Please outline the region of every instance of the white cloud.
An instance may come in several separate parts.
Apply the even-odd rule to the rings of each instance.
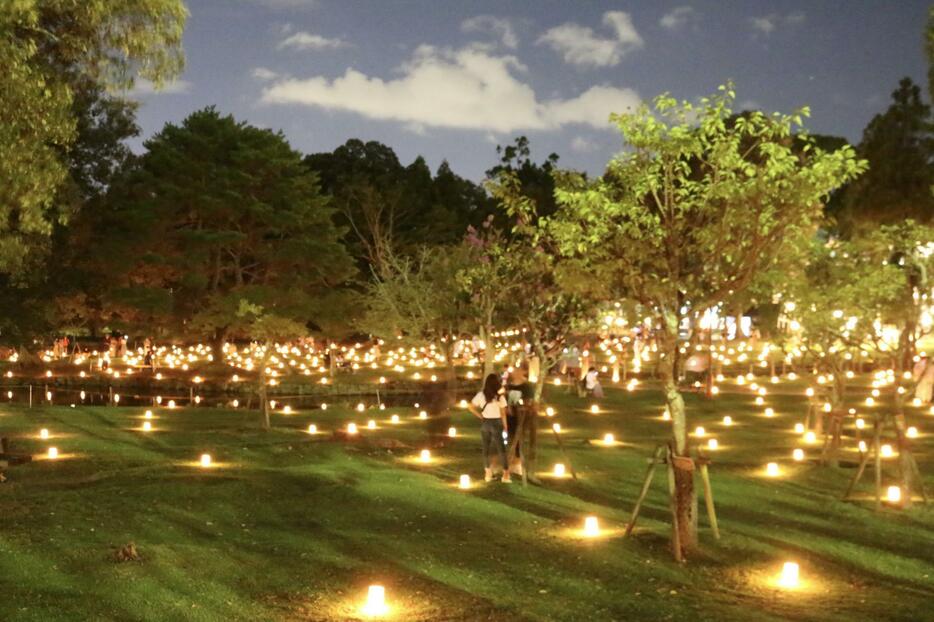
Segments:
[[[330,38],[319,35],[301,31],[292,34],[278,44],[278,49],[289,48],[300,50],[306,50],[310,49],[314,50],[335,49],[349,46],[349,44],[343,40],[338,38]]]
[[[495,55],[481,46],[470,46],[456,50],[421,46],[399,70],[402,76],[389,80],[367,75],[349,67],[342,76],[331,79],[320,76],[303,79],[282,79],[264,89],[261,101],[271,104],[299,104],[331,110],[353,112],[368,118],[401,122],[410,126],[436,127],[501,132],[554,129],[565,125],[582,124],[598,128],[609,128],[609,114],[634,108],[640,101],[635,91],[608,86],[594,86],[573,98],[540,100],[531,86],[516,77],[527,69],[512,55]]]
[[[603,24],[615,32],[615,38],[602,38],[596,35],[591,28],[572,23],[566,23],[548,30],[538,40],[538,44],[546,44],[560,54],[567,63],[585,67],[601,67],[617,65],[626,54],[643,46],[644,42],[636,30],[628,13],[620,11],[610,11],[603,14]]]
[[[575,136],[572,140],[570,146],[573,151],[584,153],[591,152],[597,149],[597,144],[593,141],[581,136]]]
[[[148,95],[161,95],[184,94],[190,92],[192,84],[188,81],[184,80],[177,80],[173,82],[165,84],[160,88],[157,88],[155,84],[149,80],[141,78],[135,81],[134,87],[126,93],[132,97]]]
[[[665,28],[671,30],[680,30],[699,17],[699,15],[693,7],[685,5],[677,7],[664,15],[660,20],[660,25]]]
[[[267,81],[274,80],[280,77],[280,74],[270,69],[263,67],[257,67],[252,70],[251,75],[255,78],[262,81]]]
[[[802,24],[806,21],[806,17],[804,13],[800,12],[794,12],[784,15],[774,13],[763,16],[750,18],[750,23],[753,29],[759,33],[768,36],[780,27],[785,26],[794,26]]]
[[[316,7],[318,3],[318,0],[248,0],[252,3],[260,4],[272,9],[282,10],[297,9],[308,9]]]
[[[500,18],[490,15],[480,15],[464,20],[461,24],[461,30],[466,33],[487,33],[497,38],[502,45],[507,48],[514,49],[518,46],[518,38],[509,20],[505,18]]]

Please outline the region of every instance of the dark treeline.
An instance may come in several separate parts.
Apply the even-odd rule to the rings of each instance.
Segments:
[[[60,331],[98,335],[109,329],[174,338],[222,339],[248,336],[251,327],[240,307],[243,300],[305,323],[309,331],[338,337],[356,332],[367,283],[391,273],[400,258],[413,257],[426,248],[456,245],[490,221],[505,219],[504,211],[483,185],[457,175],[445,161],[433,172],[422,157],[404,165],[389,145],[352,139],[331,152],[304,155],[291,148],[284,134],[254,127],[212,108],[196,111],[178,125],[169,124],[146,142],[144,154],[133,155],[125,142],[138,134],[134,102],[110,95],[90,83],[75,96],[71,109],[78,120],[76,140],[65,155],[70,177],[57,194],[56,208],[69,216],[56,224],[52,237],[29,256],[27,269],[3,282],[5,304],[0,321],[4,343],[15,344]],[[905,78],[892,95],[892,104],[869,123],[856,152],[869,161],[869,172],[833,194],[827,208],[832,228],[841,235],[910,218],[923,224],[934,221],[934,145],[931,133],[931,112],[918,87]],[[523,137],[491,154],[490,180],[512,172],[542,216],[556,210],[553,174],[558,169],[556,153],[536,163],[527,139]],[[815,139],[822,148],[836,148],[844,139],[822,136]]]

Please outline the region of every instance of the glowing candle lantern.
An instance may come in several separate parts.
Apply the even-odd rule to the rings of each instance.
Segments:
[[[727,415],[728,416],[724,416],[722,421],[723,425],[730,426],[734,423],[731,416]]]
[[[371,419],[372,420],[369,420],[367,424],[367,428],[371,430],[375,430],[377,426],[376,425],[376,421]]]
[[[911,426],[907,428],[906,432],[906,436],[909,438],[917,438],[918,436],[918,431],[916,427],[912,426]]]
[[[389,612],[389,608],[385,601],[385,588],[381,585],[370,585],[368,588],[366,601],[361,611],[368,616],[384,616]]]
[[[666,409],[663,413],[662,416],[662,420],[667,421],[669,421],[671,418],[670,412]]]
[[[901,488],[898,486],[888,486],[887,491],[886,500],[890,503],[901,503],[902,493]]]
[[[867,397],[865,401],[866,406],[870,407],[874,405],[874,399],[871,397]]]
[[[455,438],[457,435],[457,431],[455,427],[450,427],[448,431],[448,434],[450,438]]]
[[[755,398],[755,404],[758,406],[760,406],[764,404],[764,398],[763,398],[760,396]]]
[[[469,474],[461,474],[459,478],[459,489],[469,489],[471,486],[471,480]]]
[[[708,440],[708,444],[707,445],[709,450],[717,450],[718,448],[718,440],[714,438],[712,438]]]
[[[562,463],[556,463],[553,468],[553,472],[554,476],[559,477],[564,477],[566,474],[566,466]]]
[[[359,412],[363,412],[365,409],[365,405],[362,403],[358,403],[356,407],[356,410]]]
[[[328,407],[326,403],[322,403],[320,406],[321,410],[327,410],[327,406]]]
[[[420,411],[419,415],[419,419],[424,420],[426,420],[428,416],[427,412],[423,410],[424,411]]]
[[[57,447],[49,447],[47,454],[48,459],[54,459],[58,458],[59,453]]]
[[[150,421],[144,421],[142,427],[143,431],[148,432],[152,430],[152,425]]]
[[[894,454],[892,446],[889,444],[883,444],[880,449],[881,456],[884,458],[891,458]]]
[[[592,414],[596,414],[599,413],[599,409],[598,405],[595,404],[590,406],[590,411]]]
[[[802,423],[796,423],[794,427],[794,429],[795,433],[799,434],[803,434],[804,432],[804,424]]]
[[[583,532],[586,537],[595,537],[600,535],[600,530],[598,518],[595,516],[586,516],[584,523],[584,528]]]
[[[41,439],[48,439],[49,437],[49,430],[45,428],[44,428],[40,430],[40,434],[39,435]]]
[[[705,428],[701,426],[697,426],[694,433],[696,437],[704,437],[706,433]]]
[[[468,407],[468,403],[467,400],[463,399],[461,401],[460,399],[459,406],[461,408],[466,408]]]
[[[176,406],[176,404],[174,400],[169,400],[168,404],[168,408],[170,409],[174,409]]]
[[[611,445],[615,443],[615,439],[614,434],[610,433],[606,433],[603,438],[603,442],[607,445]]]
[[[859,440],[858,448],[861,453],[865,453],[867,451],[868,447],[866,442],[862,440],[860,442]]]
[[[765,417],[770,417],[768,418],[774,417],[775,414],[773,409],[770,407],[765,409],[764,414]]]
[[[553,407],[550,406],[545,408],[546,416],[551,417],[555,416],[555,411]]]
[[[561,433],[561,424],[559,423],[554,423],[552,427],[555,433]]]
[[[772,477],[777,477],[780,473],[779,467],[777,463],[773,462],[769,462],[766,466],[766,475]]]
[[[290,414],[293,412],[290,406],[287,405],[283,407],[283,413],[286,414]]]
[[[787,589],[797,588],[799,585],[799,565],[794,562],[784,562],[781,573],[777,583],[781,587]]]
[[[201,455],[200,460],[200,466],[206,468],[212,466],[212,458],[210,454],[205,453]]]
[[[804,457],[804,453],[803,449],[799,448],[797,448],[793,450],[793,459],[798,462],[803,461]]]
[[[715,386],[714,385],[711,389],[712,396],[713,395],[718,395],[720,391],[719,387]]]
[[[811,431],[807,431],[804,436],[804,440],[805,442],[810,444],[816,442],[816,436],[815,432]]]
[[[420,458],[419,458],[422,463],[429,463],[431,460],[431,455],[430,450],[426,449],[422,449],[420,453]]]
[[[392,424],[398,424],[400,421],[399,415],[397,414],[393,414],[390,420]]]
[[[865,422],[863,418],[857,418],[855,421],[855,425],[857,429],[864,429],[865,427]]]
[[[317,432],[317,426],[314,424],[309,424],[308,428],[307,430],[309,434],[316,434]]]
[[[347,428],[346,429],[348,434],[353,435],[358,433],[358,429],[356,424],[351,422],[347,424]]]

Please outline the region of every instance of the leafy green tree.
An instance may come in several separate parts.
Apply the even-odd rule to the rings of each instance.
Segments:
[[[475,252],[465,244],[450,246],[425,246],[412,256],[391,256],[388,271],[382,276],[373,278],[367,290],[366,311],[360,323],[360,329],[394,343],[400,339],[413,341],[417,344],[431,343],[443,354],[446,366],[445,392],[442,403],[436,404],[437,411],[446,411],[453,403],[457,386],[454,352],[455,341],[465,332],[473,327],[475,316],[471,309],[470,297],[459,281],[459,274],[471,266],[475,258]],[[433,432],[441,431],[440,419],[435,418]]]
[[[341,313],[341,308],[325,307],[322,296],[344,283],[354,274],[353,265],[340,240],[342,232],[333,222],[334,212],[319,189],[316,175],[303,166],[300,154],[290,147],[281,134],[250,126],[209,108],[193,113],[179,125],[170,124],[144,144],[147,150],[134,170],[116,186],[107,201],[102,227],[109,232],[106,248],[100,251],[103,266],[109,266],[113,279],[106,300],[117,312],[124,311],[123,321],[147,326],[151,321],[172,327],[178,335],[211,336],[217,346],[230,337],[251,337],[249,329],[242,324],[240,310],[243,301],[315,328],[319,322]],[[127,266],[113,263],[135,257]]]
[[[72,0],[12,0],[0,4],[0,58],[4,58],[4,70],[0,76],[0,193],[0,271],[14,274],[28,266],[28,253],[44,243],[55,223],[63,222],[68,215],[52,202],[68,175],[67,154],[79,128],[72,108],[78,83],[88,83],[102,89],[129,87],[138,75],[159,83],[178,74],[182,66],[181,35],[187,12],[180,0],[125,0],[76,2]]]
[[[276,342],[299,338],[308,334],[305,319],[301,314],[292,316],[289,309],[285,308],[268,309],[260,305],[250,303],[245,299],[241,299],[234,314],[235,320],[241,331],[263,344],[262,355],[258,367],[257,391],[262,408],[264,429],[270,429],[270,414],[267,387],[271,383],[266,370],[274,352]]]
[[[839,437],[833,426],[842,422],[847,413],[848,374],[863,355],[874,348],[879,331],[879,321],[903,289],[903,275],[897,267],[887,261],[880,261],[875,248],[864,239],[851,241],[814,241],[806,260],[795,270],[787,272],[781,294],[785,316],[793,337],[788,345],[814,360],[816,370],[828,375],[827,395],[831,410],[828,415],[832,424],[830,431],[832,442],[828,447],[831,464],[836,466]],[[823,432],[823,415],[819,413],[812,423],[816,432]]]
[[[845,235],[854,235],[861,229],[871,229],[881,224],[893,224],[909,218],[923,224],[934,223],[934,194],[930,191],[934,183],[934,136],[931,125],[930,108],[922,99],[920,88],[907,78],[903,78],[892,95],[893,101],[888,110],[875,116],[869,123],[857,148],[857,155],[869,161],[868,172],[846,187],[830,213],[837,218],[839,231]]]
[[[469,227],[465,242],[470,251],[468,264],[457,273],[458,282],[471,300],[470,308],[475,316],[475,325],[484,344],[483,378],[494,371],[495,348],[493,334],[496,323],[504,321],[504,312],[511,304],[519,284],[520,270],[513,247],[502,232],[495,227],[492,214],[480,228]]]
[[[469,224],[480,225],[488,203],[482,188],[454,174],[446,162],[441,163],[434,178],[421,156],[407,166],[403,166],[392,149],[375,141],[368,142],[352,139],[331,153],[314,154],[306,157],[305,163],[320,174],[324,191],[332,195],[339,222],[348,232],[344,242],[364,273],[372,271],[384,276],[390,271],[390,255],[414,254],[422,244],[456,244],[461,240]]]
[[[628,149],[609,162],[605,175],[590,182],[572,171],[559,176],[556,192],[560,210],[546,223],[565,253],[577,256],[591,267],[591,279],[611,284],[620,295],[642,304],[655,320],[663,391],[672,420],[675,457],[689,457],[687,418],[675,374],[679,326],[688,311],[729,303],[783,254],[814,234],[822,211],[822,200],[832,190],[861,172],[864,167],[850,147],[827,153],[812,146],[801,126],[808,109],[790,115],[753,113],[729,123],[735,96],[732,86],[724,86],[718,94],[695,105],[663,95],[655,99],[654,109],[644,106],[634,113],[612,115]],[[677,559],[696,544],[693,473],[676,462]]]

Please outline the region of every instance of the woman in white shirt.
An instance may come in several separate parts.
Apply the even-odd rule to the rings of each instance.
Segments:
[[[485,473],[485,481],[492,481],[491,457],[494,450],[497,454],[503,467],[502,482],[507,483],[511,482],[504,442],[504,432],[506,428],[506,420],[507,404],[505,398],[500,394],[501,386],[501,381],[495,373],[491,373],[486,378],[482,390],[476,394],[468,405],[469,411],[481,420],[481,434]]]

